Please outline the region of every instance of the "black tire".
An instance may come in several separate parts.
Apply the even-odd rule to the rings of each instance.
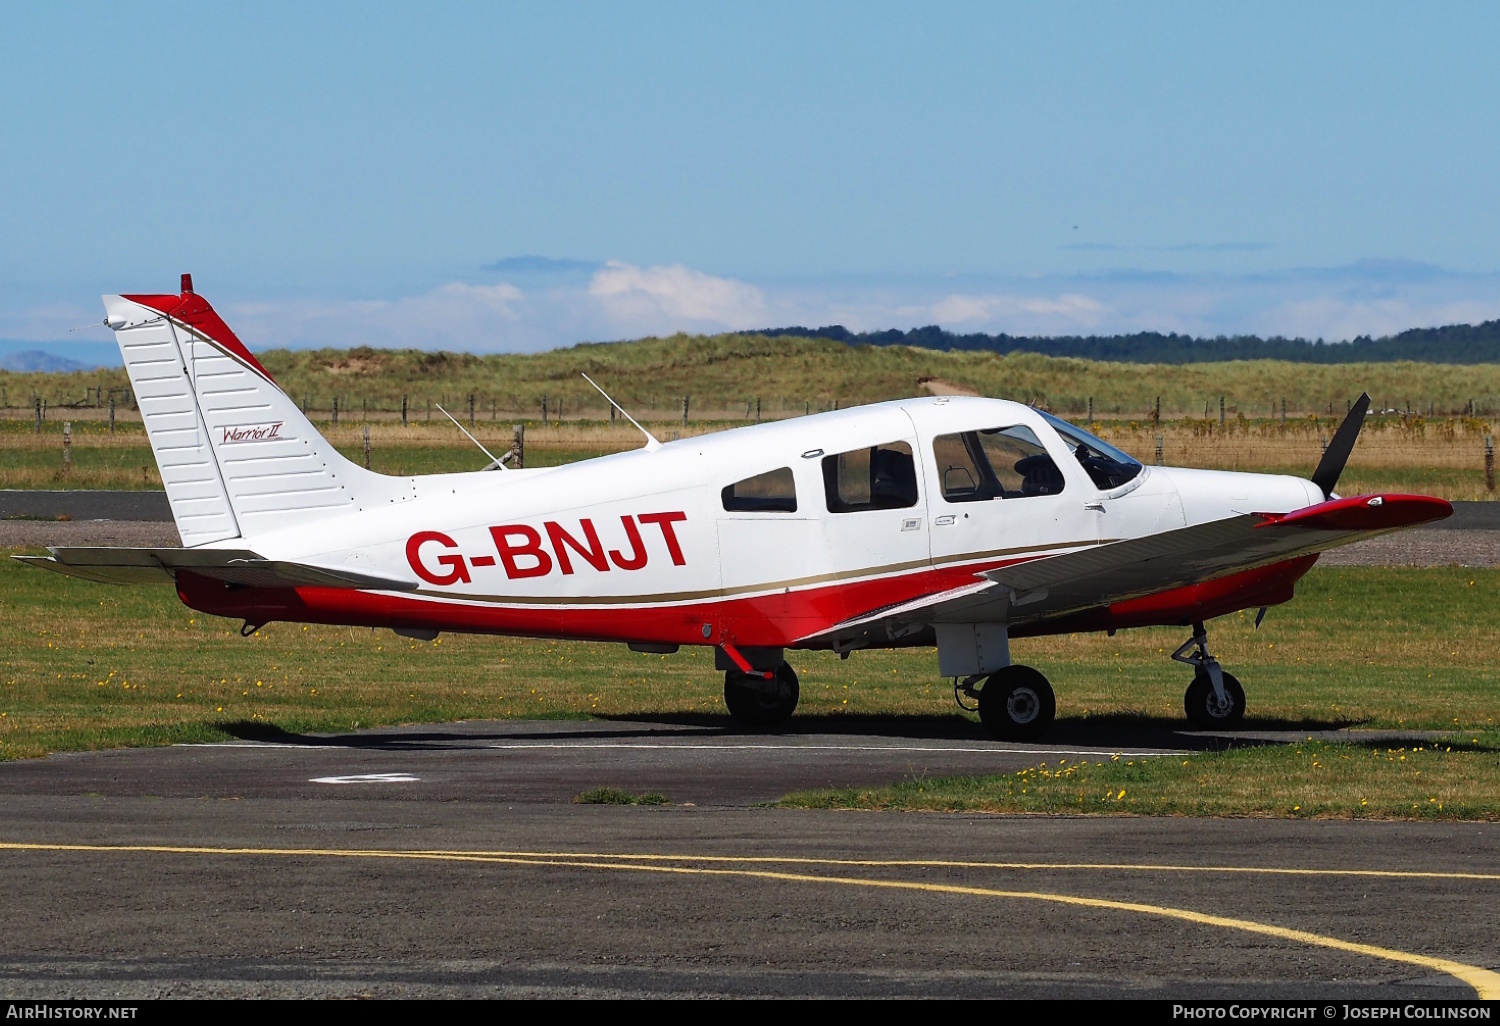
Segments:
[[[1012,665],[989,676],[980,690],[978,702],[981,721],[995,739],[1013,741],[1031,741],[1042,737],[1051,727],[1055,718],[1055,694],[1045,676],[1029,666]]]
[[[1246,702],[1245,693],[1239,681],[1230,673],[1221,671],[1224,689],[1230,701],[1230,708],[1222,710],[1216,700],[1211,680],[1205,670],[1199,669],[1187,690],[1184,701],[1185,712],[1191,724],[1200,729],[1236,729],[1243,724]]]
[[[726,671],[724,693],[725,705],[731,716],[743,724],[751,726],[772,726],[785,722],[793,713],[800,698],[800,686],[796,673],[788,663],[784,662],[777,668],[774,681],[775,691],[769,691],[753,686],[751,678],[737,670]]]

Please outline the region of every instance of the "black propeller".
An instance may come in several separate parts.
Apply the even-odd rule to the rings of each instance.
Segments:
[[[1353,405],[1331,440],[1311,479],[1324,493],[1325,499],[1330,498],[1358,437],[1371,401],[1368,393],[1362,393]]]

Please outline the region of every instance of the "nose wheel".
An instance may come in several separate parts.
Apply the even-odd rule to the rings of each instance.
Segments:
[[[1194,678],[1185,693],[1184,706],[1188,721],[1200,729],[1233,729],[1242,725],[1246,703],[1244,690],[1237,678],[1223,670],[1217,660],[1208,652],[1205,626],[1199,622],[1194,624],[1194,635],[1171,655],[1174,660],[1195,666]]]

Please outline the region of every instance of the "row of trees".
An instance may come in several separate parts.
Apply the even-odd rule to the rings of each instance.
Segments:
[[[855,333],[839,325],[814,328],[799,327],[773,328],[746,334],[796,338],[822,338],[854,345],[903,345],[947,351],[1028,352],[1051,356],[1106,361],[1179,364],[1239,360],[1277,360],[1329,364],[1406,361],[1455,364],[1500,363],[1500,319],[1477,324],[1413,329],[1378,339],[1363,335],[1347,342],[1247,335],[1207,338],[1150,332],[1123,335],[1041,337],[953,333],[934,325],[902,331],[894,329]]]

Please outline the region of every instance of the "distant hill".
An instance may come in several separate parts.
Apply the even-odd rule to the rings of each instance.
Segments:
[[[1285,400],[1290,414],[1335,414],[1363,390],[1369,390],[1378,409],[1416,409],[1446,414],[1471,409],[1486,417],[1500,411],[1500,361],[1481,365],[1396,361],[1324,364],[1268,359],[1234,362],[1143,363],[1140,359],[1108,361],[1056,357],[1024,351],[943,350],[910,345],[876,345],[817,338],[724,334],[588,344],[531,354],[476,354],[370,348],[260,351],[257,357],[290,396],[326,420],[337,397],[343,423],[357,424],[366,409],[398,413],[404,396],[418,421],[443,420],[436,404],[467,418],[469,395],[474,395],[475,419],[537,419],[544,396],[550,409],[608,419],[606,404],[581,375],[586,372],[634,413],[655,421],[680,420],[682,399],[691,396],[691,416],[752,416],[757,402],[769,417],[916,395],[972,392],[1038,402],[1064,413],[1109,415],[1139,415],[1160,399],[1165,416],[1216,414],[1222,396],[1228,415],[1267,416]],[[130,387],[122,367],[67,373],[0,373],[0,416],[26,415],[36,397],[58,407]]]
[[[43,372],[73,372],[93,369],[94,365],[45,352],[40,350],[28,350],[0,355],[0,370],[22,373]]]
[[[903,331],[895,329],[855,333],[839,325],[816,328],[792,327],[767,329],[743,334],[785,338],[828,339],[852,345],[904,345],[944,351],[990,352],[1000,354],[1024,352],[1051,356],[1115,362],[1175,364],[1208,363],[1243,360],[1279,360],[1302,363],[1336,364],[1408,361],[1448,364],[1500,363],[1500,319],[1477,324],[1412,329],[1378,339],[1362,336],[1346,342],[1249,336],[1206,338],[1149,332],[1124,335],[1042,337],[953,333],[935,325]]]

